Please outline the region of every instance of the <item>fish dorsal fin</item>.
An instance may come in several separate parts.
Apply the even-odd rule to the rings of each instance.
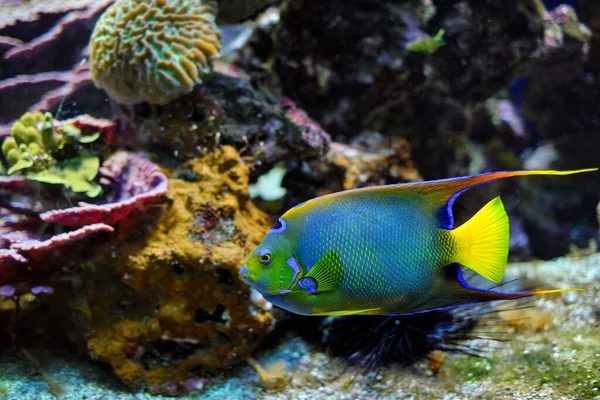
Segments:
[[[338,288],[343,278],[343,270],[341,257],[337,253],[336,251],[329,251],[318,260],[316,264],[313,265],[308,273],[298,281],[298,286],[312,294],[320,293],[334,290]]]
[[[373,195],[385,193],[393,193],[403,195],[409,192],[421,197],[421,204],[427,209],[434,213],[442,228],[447,229],[452,229],[454,224],[454,217],[452,213],[452,206],[457,197],[464,192],[474,187],[494,180],[517,176],[542,175],[567,175],[585,172],[597,171],[598,168],[565,171],[547,170],[513,171],[494,172],[462,177],[430,181],[359,188],[330,194],[313,199],[300,204],[287,211],[283,216],[289,219],[303,217],[317,205],[324,206],[357,194]]]
[[[508,171],[487,173],[470,176],[438,180],[397,185],[398,189],[408,190],[424,197],[429,206],[436,215],[441,227],[445,229],[452,229],[454,226],[454,217],[452,211],[453,204],[457,197],[464,192],[474,187],[494,180],[517,176],[538,175],[567,175],[598,170],[596,168],[588,169],[565,171],[546,170],[520,171]]]

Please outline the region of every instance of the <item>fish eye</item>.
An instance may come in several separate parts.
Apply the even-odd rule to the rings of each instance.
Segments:
[[[272,259],[272,253],[271,251],[267,249],[264,249],[260,251],[258,256],[259,260],[260,263],[264,265],[268,265],[271,263]]]

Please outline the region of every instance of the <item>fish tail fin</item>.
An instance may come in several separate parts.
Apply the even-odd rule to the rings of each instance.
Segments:
[[[497,197],[488,203],[469,220],[458,228],[450,231],[455,240],[457,252],[454,261],[465,266],[487,279],[497,283],[501,281],[506,266],[509,248],[509,221],[501,199]]]

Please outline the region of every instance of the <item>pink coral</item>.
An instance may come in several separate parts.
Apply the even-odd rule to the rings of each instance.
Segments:
[[[26,235],[23,237],[29,237],[29,240],[12,244],[11,248],[22,254],[29,259],[43,259],[49,256],[59,256],[61,251],[65,246],[69,246],[75,241],[80,240],[98,232],[114,232],[113,227],[99,223],[97,224],[88,225],[74,231],[68,232],[53,236],[45,240],[37,240],[30,237],[32,235]]]

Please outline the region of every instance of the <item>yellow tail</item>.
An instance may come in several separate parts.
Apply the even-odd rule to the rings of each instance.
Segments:
[[[497,197],[487,204],[469,220],[461,226],[451,231],[456,243],[457,249],[455,261],[474,271],[485,278],[494,282],[499,283],[502,279],[506,266],[509,248],[509,221],[501,199]]]

